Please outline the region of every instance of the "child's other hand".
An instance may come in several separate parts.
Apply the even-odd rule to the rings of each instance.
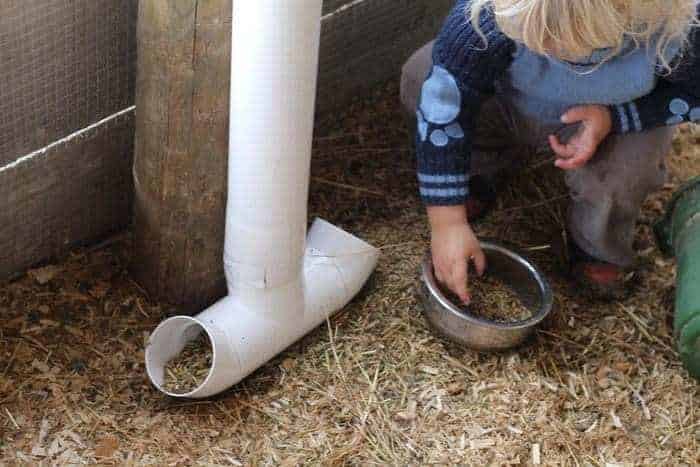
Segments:
[[[580,123],[580,127],[577,133],[566,142],[562,143],[556,135],[550,135],[549,140],[550,145],[557,156],[555,165],[564,170],[570,170],[582,167],[593,157],[602,141],[610,134],[612,127],[612,117],[609,109],[601,105],[583,105],[572,108],[562,116],[562,122],[566,124]]]
[[[464,206],[453,206],[439,207],[428,207],[432,231],[432,256],[434,269],[437,280],[460,298],[465,304],[469,304],[471,299],[468,288],[468,264],[470,260],[474,262],[478,274],[482,276],[486,267],[486,259],[479,242],[468,223]]]

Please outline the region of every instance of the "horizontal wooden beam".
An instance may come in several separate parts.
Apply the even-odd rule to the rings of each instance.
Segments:
[[[126,111],[45,149],[37,152],[23,160],[0,169],[0,277],[7,278],[47,258],[64,253],[70,247],[80,243],[89,243],[126,227],[130,221],[133,189],[130,169],[133,151],[133,112]]]

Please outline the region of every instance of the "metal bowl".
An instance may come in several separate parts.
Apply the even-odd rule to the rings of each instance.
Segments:
[[[450,301],[440,288],[435,277],[430,252],[426,256],[422,265],[422,284],[420,288],[426,319],[437,331],[449,339],[459,344],[476,350],[495,351],[510,349],[523,343],[552,310],[553,298],[551,287],[539,269],[521,255],[505,247],[489,241],[481,241],[481,245],[487,259],[487,270],[489,275],[509,285],[516,293],[523,304],[533,312],[533,316],[528,320],[511,323],[499,323],[486,320],[463,311]]]

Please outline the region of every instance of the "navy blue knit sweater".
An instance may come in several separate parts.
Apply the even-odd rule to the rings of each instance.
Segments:
[[[562,62],[535,54],[506,36],[499,28],[491,11],[487,8],[481,13],[480,26],[488,41],[486,46],[467,17],[468,0],[459,0],[449,15],[435,43],[433,54],[433,67],[423,86],[417,112],[418,127],[417,136],[418,175],[422,200],[428,205],[454,205],[463,203],[468,196],[469,167],[473,133],[482,103],[495,93],[496,86],[524,113],[540,119],[557,118],[570,106],[582,104],[609,105],[613,118],[613,133],[638,132],[664,125],[673,125],[688,121],[700,121],[700,32],[693,30],[688,49],[678,56],[681,62],[667,75],[655,63],[650,63],[648,50],[641,50],[637,53],[627,51],[611,59],[591,73],[577,73],[576,67],[562,66]]]

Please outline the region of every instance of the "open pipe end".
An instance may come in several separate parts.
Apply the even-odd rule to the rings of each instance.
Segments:
[[[201,399],[217,394],[236,384],[275,355],[323,322],[328,316],[348,303],[362,287],[376,265],[379,251],[360,239],[322,220],[317,220],[309,233],[303,273],[299,280],[281,287],[253,291],[259,303],[241,300],[243,289],[232,288],[232,293],[196,317],[178,316],[167,319],[159,325],[149,338],[145,354],[147,372],[154,386],[167,395],[178,398]],[[206,356],[209,349],[200,350],[187,344],[196,340],[204,332],[212,349],[210,360],[190,358],[192,356]],[[184,380],[192,385],[181,384]]]
[[[363,256],[372,258],[375,262],[379,256],[379,250],[361,239],[318,217],[313,223],[308,233],[307,240],[307,247],[326,255],[333,257]]]
[[[157,389],[169,396],[180,398],[196,398],[208,384],[217,362],[217,349],[216,340],[205,324],[196,318],[185,316],[176,316],[163,321],[150,336],[145,353],[146,368],[149,378]],[[166,367],[170,361],[179,356],[190,342],[195,341],[202,333],[206,333],[212,353],[211,364],[206,378],[193,389],[185,392],[178,392],[168,389],[166,383]]]

